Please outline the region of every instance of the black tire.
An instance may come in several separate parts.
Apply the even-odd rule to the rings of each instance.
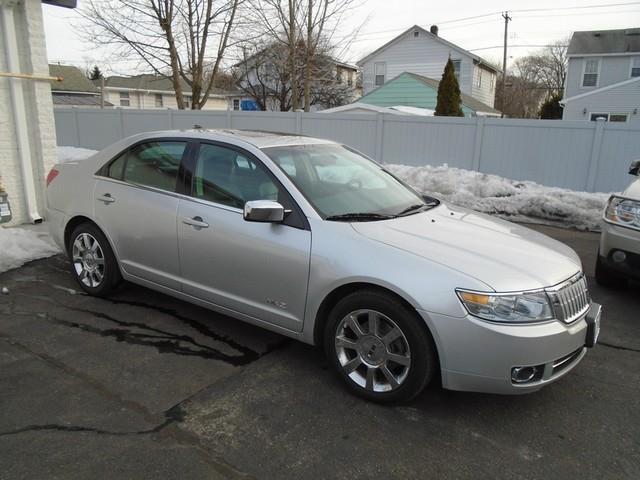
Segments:
[[[339,301],[330,312],[324,333],[324,350],[330,364],[352,393],[373,402],[388,404],[408,401],[415,397],[429,384],[437,370],[438,362],[434,341],[423,320],[418,317],[417,313],[391,295],[374,290],[362,290],[350,294]],[[393,323],[401,330],[403,337],[397,339],[401,344],[408,343],[408,349],[405,353],[411,359],[404,377],[394,377],[403,379],[398,386],[392,387],[388,376],[378,367],[373,367],[376,372],[373,377],[389,384],[390,391],[375,391],[359,384],[346,372],[341,362],[352,362],[357,357],[362,362],[354,372],[364,377],[371,369],[370,364],[363,361],[369,355],[356,353],[369,348],[362,339],[366,336],[371,337],[371,331],[361,337],[355,337],[359,350],[348,347],[340,352],[336,344],[336,336],[345,337],[344,321],[351,313],[371,310],[383,315],[378,321],[385,322],[391,328]],[[382,355],[389,354],[390,349],[396,348],[398,344],[388,344],[384,342],[373,347],[369,354],[376,354],[376,347],[383,351]],[[403,367],[392,363],[384,363],[397,371]],[[360,380],[367,382],[369,378]]]
[[[69,243],[67,246],[67,251],[71,264],[71,270],[74,277],[83,291],[94,296],[105,296],[111,293],[121,283],[122,278],[116,258],[110,245],[105,236],[98,227],[90,223],[83,223],[75,228],[69,238]],[[88,281],[89,285],[78,270],[82,268],[82,263],[74,262],[74,242],[83,238],[93,238],[97,242],[99,250],[102,254],[103,264],[101,269],[99,265],[96,266],[101,274],[101,280],[97,283],[98,273],[92,273],[92,279]],[[83,237],[88,234],[91,237]]]
[[[627,279],[617,272],[614,271],[606,265],[599,253],[598,253],[595,270],[595,274],[596,282],[603,287],[620,289],[625,287],[627,283]]]

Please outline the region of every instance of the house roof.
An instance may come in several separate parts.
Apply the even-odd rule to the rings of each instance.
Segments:
[[[54,105],[79,106],[100,106],[101,104],[99,96],[94,94],[89,95],[83,94],[75,94],[53,93],[52,97]],[[114,107],[112,103],[105,101],[103,106],[110,107]]]
[[[173,82],[170,78],[152,74],[143,74],[129,77],[119,76],[113,76],[105,78],[105,87],[120,88],[124,89],[150,91],[174,92]],[[216,88],[212,88],[210,95],[237,95],[242,93],[239,91],[229,91]],[[180,81],[184,93],[187,94],[191,93],[191,88],[182,78]]]
[[[437,41],[472,58],[477,63],[484,66],[488,69],[497,72],[501,72],[501,70],[485,60],[478,56],[446,40],[438,35],[435,35],[429,31],[417,25],[414,25],[403,32],[388,42],[356,62],[357,65],[360,66],[374,55],[376,55],[390,46],[398,42],[407,34],[416,30],[420,31],[432,39]]]
[[[593,31],[582,31],[574,32],[570,41],[567,51],[567,55],[594,54],[606,54],[625,53],[640,52],[640,28],[633,28],[631,29],[605,30]]]
[[[434,93],[427,99],[423,93],[415,90],[411,91],[408,89],[402,94],[402,98],[391,97],[388,101],[393,104],[380,106],[393,106],[403,104],[407,106],[414,106],[422,108],[435,108],[435,101],[439,84],[437,80],[408,72],[404,72],[366,95],[357,100],[357,102],[375,104],[375,97],[380,95],[380,93],[391,86],[402,78],[410,78],[427,87]],[[463,106],[476,113],[483,113],[499,115],[500,111],[468,95],[461,92],[461,101]]]
[[[51,84],[51,90],[55,92],[59,91],[76,92],[98,93],[99,91],[96,87],[79,68],[72,66],[54,64],[50,64],[49,69],[50,75],[64,78],[62,82],[55,82]]]

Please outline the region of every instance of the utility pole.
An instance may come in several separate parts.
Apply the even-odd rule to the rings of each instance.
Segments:
[[[507,57],[507,51],[508,29],[508,23],[512,19],[506,10],[502,15],[505,21],[504,26],[504,38],[503,57],[503,61],[502,68],[503,66],[501,93],[501,118],[504,118],[504,111],[506,96],[506,89]]]

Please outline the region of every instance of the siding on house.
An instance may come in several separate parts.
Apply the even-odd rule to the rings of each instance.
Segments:
[[[140,109],[155,109],[159,108],[166,109],[178,109],[175,94],[164,92],[146,92],[133,90],[122,88],[107,87],[105,90],[105,99],[117,107]],[[230,104],[231,100],[221,96],[209,97],[209,99],[202,110],[225,110],[228,108],[234,108]],[[129,92],[129,107],[121,106],[120,101],[120,92]],[[156,94],[162,95],[162,107],[156,106]]]
[[[636,55],[605,56],[571,57],[569,58],[566,82],[565,85],[565,98],[568,98],[629,79],[631,70],[631,62],[634,56],[640,57],[640,52]],[[597,87],[582,87],[584,64],[587,59],[600,59],[600,72]]]
[[[460,61],[460,72],[458,80],[461,92],[474,97],[493,108],[495,93],[495,71],[477,64],[478,58],[451,44],[419,27],[414,27],[395,39],[391,43],[357,63],[362,68],[364,96],[375,89],[375,64],[384,64],[386,68],[385,83],[404,72],[410,72],[437,80],[441,79],[447,60]],[[477,87],[476,82],[481,68],[483,79],[482,87]],[[493,82],[494,88],[489,87]]]
[[[592,94],[572,99],[568,98],[563,111],[563,120],[590,120],[591,113],[623,114],[627,114],[627,122],[637,125],[640,124],[640,77],[632,81],[625,82],[617,86],[599,92],[595,90]],[[586,110],[586,114],[582,113]]]

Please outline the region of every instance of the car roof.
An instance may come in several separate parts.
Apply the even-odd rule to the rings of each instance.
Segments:
[[[241,141],[250,144],[260,149],[269,147],[293,145],[328,144],[333,144],[337,143],[330,140],[321,139],[295,134],[254,130],[220,129],[195,128],[186,130],[174,130],[149,132],[149,137],[168,136],[187,136],[195,138],[233,142]]]

